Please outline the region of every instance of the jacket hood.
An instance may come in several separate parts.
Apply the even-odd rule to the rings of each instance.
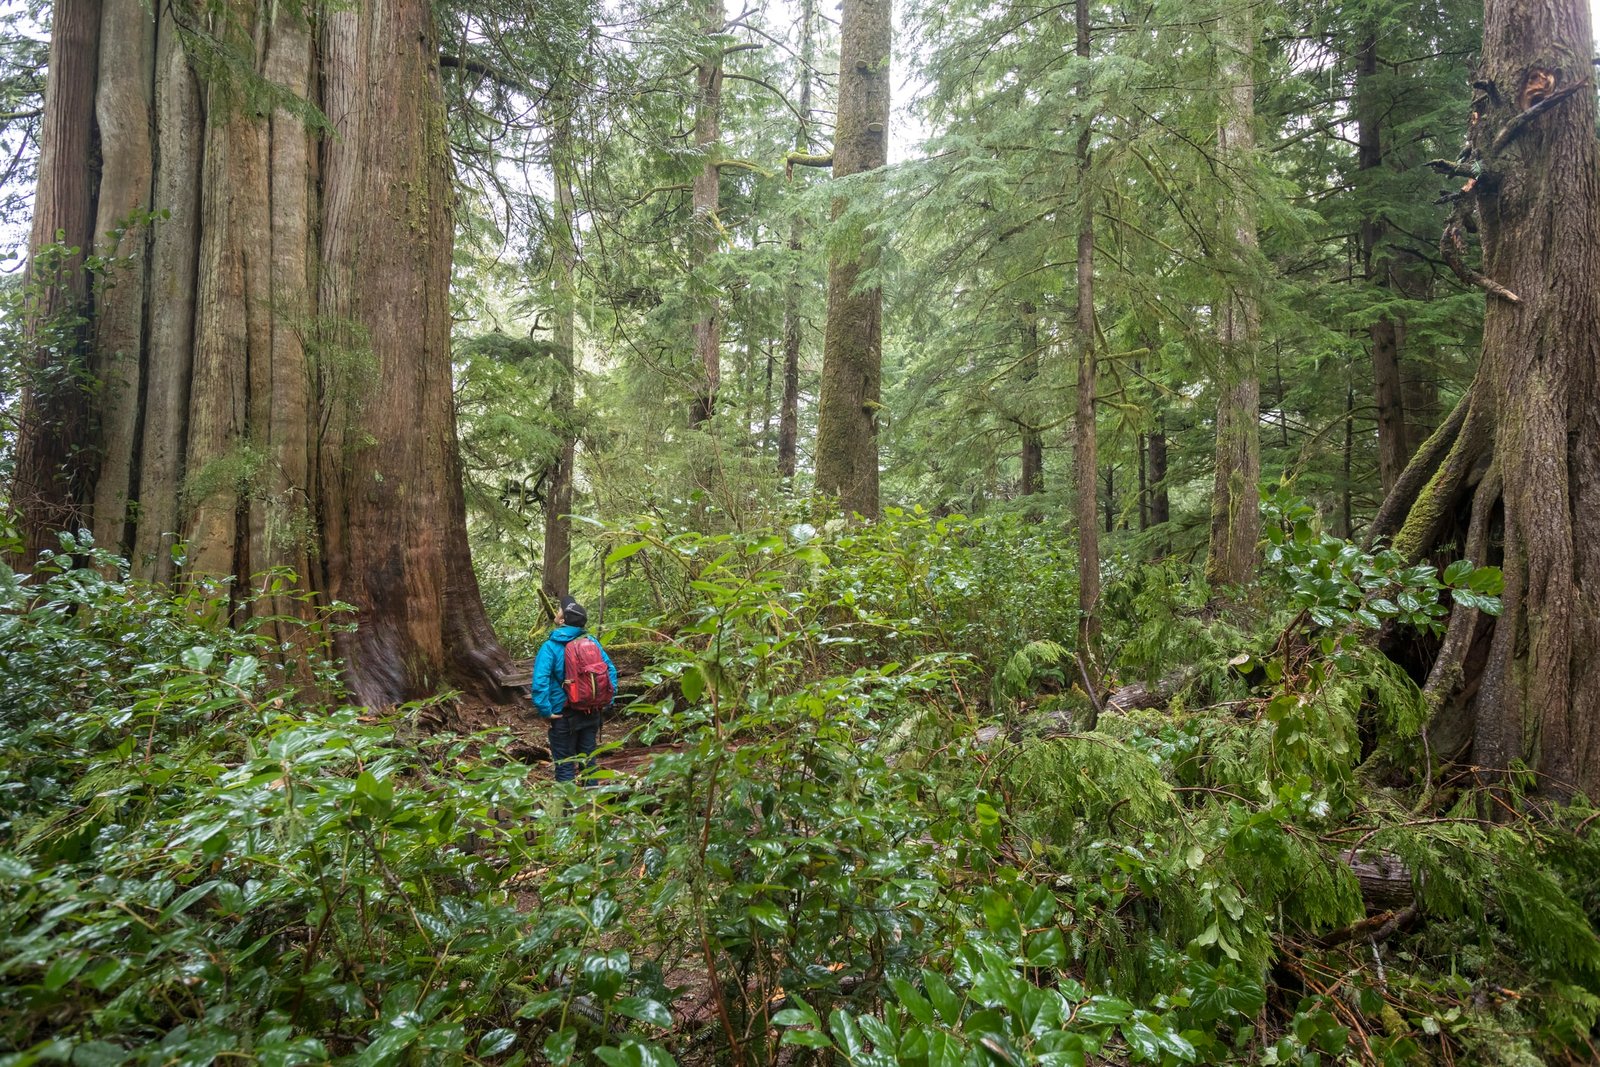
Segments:
[[[559,644],[566,644],[575,638],[584,634],[584,629],[576,626],[562,626],[553,630],[549,639]]]

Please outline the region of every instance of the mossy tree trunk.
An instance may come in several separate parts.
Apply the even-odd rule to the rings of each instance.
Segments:
[[[1501,616],[1491,619],[1457,605],[1425,690],[1436,712],[1428,729],[1433,754],[1447,758],[1465,756],[1491,781],[1521,760],[1540,771],[1540,784],[1551,793],[1600,795],[1600,565],[1600,183],[1589,5],[1583,0],[1556,0],[1538,5],[1489,0],[1467,166],[1444,164],[1463,188],[1441,246],[1463,278],[1488,292],[1480,368],[1463,402],[1407,466],[1374,523],[1373,538],[1388,538],[1409,559],[1496,561],[1502,543],[1505,581]],[[1469,218],[1483,242],[1481,273],[1462,262]]]
[[[1222,113],[1219,129],[1219,153],[1239,183],[1222,205],[1223,224],[1233,247],[1218,308],[1219,360],[1214,479],[1206,575],[1214,586],[1241,586],[1254,577],[1261,527],[1258,505],[1260,470],[1260,389],[1257,347],[1259,312],[1251,278],[1257,239],[1248,181],[1239,178],[1253,172],[1255,151],[1252,58],[1255,34],[1250,8],[1230,7],[1221,20]]]
[[[577,270],[576,207],[572,176],[574,162],[571,111],[567,110],[557,121],[552,140],[552,172],[556,211],[552,235],[555,307],[554,314],[556,377],[550,404],[561,435],[561,447],[549,479],[545,503],[542,590],[554,602],[570,592],[571,519],[576,441],[574,421],[576,378],[576,274]]]
[[[881,377],[882,294],[875,282],[862,286],[862,275],[875,269],[878,256],[871,236],[863,236],[847,247],[842,243],[830,253],[827,312],[815,462],[817,491],[837,497],[845,514],[857,513],[872,520],[880,513],[877,433]],[[845,179],[886,165],[890,88],[891,0],[843,0],[841,29],[838,108],[833,159],[833,175]],[[846,212],[846,196],[860,196],[855,190],[836,199],[832,213],[836,219]]]
[[[690,423],[697,426],[710,419],[715,409],[721,374],[721,323],[719,302],[705,273],[719,243],[721,98],[724,78],[724,48],[721,42],[725,18],[722,0],[707,0],[704,13],[705,50],[696,68],[696,91],[694,117],[694,145],[704,158],[692,186],[691,257],[697,314],[692,330],[699,379],[691,410]]]
[[[96,16],[53,40],[52,78],[87,70],[87,100],[100,102],[100,152],[77,163],[87,219],[119,220],[148,206],[171,217],[100,238],[119,257],[90,311],[100,385],[70,392],[70,418],[101,431],[90,447],[77,448],[60,481],[97,513],[20,512],[30,545],[47,544],[57,530],[91,520],[105,544],[131,552],[136,574],[157,580],[230,581],[224,594],[239,606],[254,576],[287,566],[320,595],[356,606],[357,631],[336,638],[352,690],[364,703],[388,704],[453,686],[496,696],[492,673],[505,659],[487,623],[469,561],[456,445],[449,356],[450,177],[431,8],[422,0],[338,5],[324,12],[258,0],[236,0],[190,28],[231,58],[194,64],[168,8],[121,0],[58,4],[58,17],[92,6]],[[45,125],[95,130],[80,94],[54,94]],[[295,596],[259,598],[251,610],[273,616],[311,610]],[[48,426],[38,421],[23,428],[19,455],[48,443]],[[56,179],[46,165],[40,179],[47,209]],[[188,545],[178,573],[170,550],[177,539]]]

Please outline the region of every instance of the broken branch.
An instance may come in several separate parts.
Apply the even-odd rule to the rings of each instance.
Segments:
[[[1556,92],[1527,108],[1511,119],[1499,132],[1490,147],[1486,157],[1491,158],[1501,153],[1521,135],[1535,119],[1552,109],[1559,103],[1590,84],[1589,79],[1585,79]]]

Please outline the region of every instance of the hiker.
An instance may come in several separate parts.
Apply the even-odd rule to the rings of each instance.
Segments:
[[[534,664],[530,689],[532,702],[549,727],[549,745],[557,781],[573,781],[581,768],[585,773],[592,770],[603,716],[615,698],[617,671],[598,640],[586,633],[587,610],[571,596],[562,596],[555,618],[555,628],[540,648]]]

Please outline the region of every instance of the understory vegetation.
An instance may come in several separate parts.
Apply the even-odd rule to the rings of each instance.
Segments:
[[[1428,774],[1419,686],[1372,643],[1385,625],[1437,631],[1451,599],[1496,611],[1499,576],[1492,568],[1407,566],[1322,532],[1312,511],[1283,492],[1265,502],[1270,553],[1257,597],[1223,620],[1188,566],[1106,562],[1106,690],[1085,690],[1070,640],[1078,612],[1070,542],[1051,524],[896,512],[865,528],[790,513],[751,533],[693,533],[650,518],[605,530],[609,648],[640,671],[625,683],[632,701],[605,730],[615,750],[586,790],[553,783],[531,749],[532,725],[465,735],[419,728],[453,701],[370,712],[313,695],[339,691],[331,664],[300,675],[275,665],[282,618],[231,626],[215,589],[179,594],[129,580],[116,559],[71,540],[30,573],[0,578],[0,1044],[5,1064],[361,1063],[848,1064],[1546,1063],[1587,1062],[1600,1002],[1600,856],[1587,807],[1548,808],[1516,779],[1491,793]],[[338,610],[297,625],[305,648],[329,648]]]

